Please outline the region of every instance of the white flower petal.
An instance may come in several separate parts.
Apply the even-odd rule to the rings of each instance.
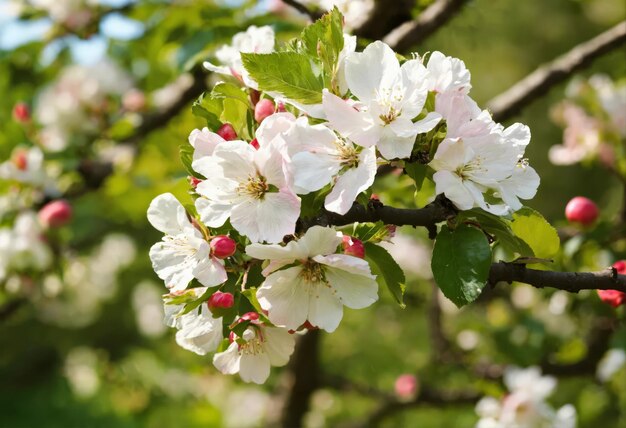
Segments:
[[[189,224],[184,208],[176,198],[170,193],[166,193],[158,196],[153,199],[147,211],[147,216],[150,223],[158,230],[169,235],[176,235],[182,233],[184,228],[185,223]]]
[[[239,372],[240,368],[241,355],[239,353],[238,349],[238,345],[236,342],[232,342],[229,346],[226,351],[219,353],[215,354],[213,358],[213,364],[221,373],[226,374],[235,374]]]
[[[353,53],[348,56],[345,61],[345,74],[348,85],[352,93],[361,101],[367,103],[376,98],[378,89],[390,87],[393,80],[399,73],[400,67],[399,62],[391,48],[381,41],[376,41],[368,45],[362,53]]]
[[[359,156],[359,166],[356,168],[351,168],[340,176],[334,186],[331,192],[325,199],[325,208],[330,211],[343,214],[349,211],[358,195],[367,189],[373,184],[377,170],[376,165],[375,148],[364,149]]]
[[[325,153],[299,152],[292,157],[292,165],[294,172],[294,185],[297,194],[304,194],[318,190],[330,183],[334,175],[338,173],[341,167],[341,163],[335,157]]]
[[[307,252],[305,257],[297,257],[302,258],[313,257],[319,255],[324,255],[336,253],[337,247],[342,243],[342,235],[332,228],[320,226],[314,226],[309,228],[303,237],[298,242]]]
[[[294,336],[284,329],[271,327],[263,327],[264,342],[263,346],[270,360],[271,365],[279,367],[286,365],[290,357],[294,350],[295,342]]]
[[[309,285],[301,280],[300,275],[302,271],[302,267],[293,267],[287,269],[275,272],[269,275],[257,291],[257,298],[262,308],[268,311],[268,317],[273,324],[295,330],[299,327],[306,321],[307,317],[309,301]]]
[[[202,223],[209,227],[219,227],[223,225],[231,214],[232,205],[215,203],[203,197],[196,199],[195,204],[197,210],[200,215]]]
[[[231,214],[231,223],[236,230],[245,235],[253,242],[266,241],[270,243],[281,242],[284,236],[295,233],[295,225],[300,213],[300,200],[293,194],[287,191],[283,191],[276,193],[266,193],[262,200],[249,199],[233,207]]]
[[[341,321],[343,314],[343,306],[339,299],[328,285],[324,283],[318,283],[312,286],[309,300],[308,311],[308,319],[310,323],[330,333],[335,331]]]
[[[323,102],[324,110],[332,127],[344,137],[364,147],[371,147],[379,140],[379,132],[367,114],[362,112],[357,111],[354,107],[350,106],[347,102],[324,89],[323,98]]]
[[[214,257],[208,257],[201,259],[197,265],[193,270],[194,277],[203,285],[207,287],[215,286],[224,283],[227,279],[227,275],[223,261]]]
[[[149,254],[153,268],[157,274],[165,283],[165,285],[173,291],[177,291],[184,290],[193,278],[193,271],[198,262],[194,255],[189,253],[187,248],[181,248],[176,242],[170,241],[164,241],[154,244],[151,248]]]
[[[375,279],[371,275],[367,276],[364,275],[351,273],[346,270],[330,266],[326,268],[326,277],[330,284],[334,289],[341,302],[346,306],[353,309],[361,309],[369,306],[378,300],[378,285]]]
[[[255,354],[243,354],[241,358],[239,372],[241,379],[245,382],[252,382],[258,384],[263,384],[269,376],[270,372],[270,361],[268,356],[265,352]]]

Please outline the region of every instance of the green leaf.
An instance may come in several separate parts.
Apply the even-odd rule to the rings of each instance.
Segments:
[[[216,131],[222,124],[219,118],[223,109],[223,100],[219,98],[215,98],[208,94],[204,93],[192,104],[192,114],[196,116],[204,119],[207,121],[207,125],[211,130]]]
[[[232,98],[225,98],[223,101],[223,110],[220,118],[223,123],[230,123],[235,130],[240,139],[249,139],[250,135],[248,134],[247,119],[248,107],[237,100]]]
[[[404,273],[402,269],[388,252],[384,248],[372,243],[364,242],[366,259],[370,262],[370,266],[374,274],[376,274],[378,283],[382,286],[383,281],[400,307],[404,308],[403,296],[406,289],[406,281]]]
[[[247,94],[245,89],[236,86],[230,83],[222,82],[218,82],[213,88],[211,93],[212,97],[217,98],[225,98],[234,99],[243,103],[246,107],[250,107],[250,102]]]
[[[418,163],[411,163],[407,162],[404,168],[407,174],[415,183],[417,193],[421,190],[423,183],[427,173],[428,168],[426,165]]]
[[[548,223],[542,215],[536,211],[528,207],[524,207],[513,214],[513,219],[511,228],[516,235],[528,244],[533,251],[535,257],[545,259],[551,259],[559,251],[560,241],[556,229]]]
[[[242,293],[248,300],[258,313],[262,315],[263,311],[257,299],[256,294],[257,289],[255,288],[251,288],[243,291]]]
[[[323,83],[314,73],[308,55],[294,52],[275,52],[267,54],[241,53],[244,66],[251,76],[258,84],[261,90],[278,92],[290,99],[306,104],[321,104]]]
[[[368,242],[377,243],[389,235],[388,226],[382,222],[378,222],[374,223],[355,223],[352,235],[357,238],[364,242]]]
[[[534,256],[534,252],[528,244],[520,238],[516,236],[511,227],[511,222],[503,218],[484,211],[480,209],[472,209],[472,210],[461,212],[458,218],[461,223],[466,218],[472,218],[476,220],[484,231],[495,237],[504,250],[513,255],[518,254],[521,256],[530,257]]]
[[[192,302],[186,304],[182,312],[179,313],[178,316],[184,315],[190,312],[199,307],[202,303],[206,302],[215,291],[215,288],[208,288],[201,296]]]
[[[192,167],[194,149],[190,144],[184,143],[179,148],[179,153],[180,159],[187,173],[192,176],[201,179],[206,178],[194,171]]]
[[[491,262],[491,249],[487,239],[483,232],[473,226],[461,225],[454,230],[450,230],[447,226],[443,226],[437,237],[434,247],[431,265],[435,281],[446,297],[460,307],[472,302],[479,296],[487,281]]]

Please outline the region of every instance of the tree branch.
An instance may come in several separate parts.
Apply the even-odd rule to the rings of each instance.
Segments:
[[[498,282],[511,282],[515,281],[531,285],[537,288],[550,287],[574,293],[584,290],[618,290],[626,293],[626,275],[618,275],[616,269],[612,268],[608,268],[599,272],[562,272],[535,270],[526,268],[525,265],[500,262],[491,264],[489,278],[489,282],[495,284]]]
[[[322,16],[320,13],[310,10],[308,7],[296,0],[282,0],[282,2],[290,6],[295,9],[299,12],[308,16],[311,21],[315,21]]]
[[[492,113],[493,119],[497,122],[506,121],[536,99],[546,94],[548,90],[557,84],[565,80],[575,72],[590,64],[593,60],[605,53],[622,45],[626,40],[626,20],[592,39],[576,46],[568,52],[554,60],[540,67],[506,91],[488,102],[488,108]]]
[[[390,31],[382,40],[393,49],[402,52],[406,51],[412,46],[421,42],[441,27],[459,12],[467,0],[437,0],[423,11],[419,15],[415,20],[405,22],[396,28]]]

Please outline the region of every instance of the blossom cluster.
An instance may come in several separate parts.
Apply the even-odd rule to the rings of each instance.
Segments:
[[[272,27],[252,27],[234,36],[232,45],[221,47],[204,67],[243,86],[221,82],[193,106],[209,126],[191,131],[188,145],[181,148],[181,157],[189,173],[193,205],[184,205],[170,192],[155,197],[148,210],[148,221],[165,236],[149,250],[154,269],[170,291],[165,297],[166,323],[176,329],[177,344],[200,355],[214,352],[213,363],[223,374],[239,373],[243,381],[261,383],[268,378],[271,366],[284,366],[294,348],[294,333],[319,328],[332,333],[340,324],[345,307],[357,310],[372,305],[378,298],[378,277],[373,273],[396,268],[397,264],[379,244],[390,232],[382,226],[376,233],[361,234],[354,225],[352,235],[323,223],[301,222],[324,210],[341,216],[349,212],[359,197],[369,197],[379,164],[419,163],[436,185],[436,194],[443,194],[460,210],[479,208],[499,216],[522,208],[520,200],[534,197],[540,177],[522,156],[531,137],[528,127],[518,123],[506,128],[497,123],[470,98],[470,74],[462,61],[435,51],[426,57],[400,58],[388,45],[377,40],[358,53],[356,37],[342,33],[343,17],[335,8],[285,49],[278,51]],[[323,47],[321,38],[331,37]],[[309,71],[314,57],[318,64]]]
[[[550,376],[542,376],[539,367],[531,367],[524,369],[509,367],[505,372],[503,381],[509,393],[501,400],[491,397],[484,397],[476,404],[476,412],[481,417],[475,428],[506,428],[510,427],[529,428],[549,427],[554,428],[574,428],[577,423],[576,409],[571,405],[565,405],[556,411],[546,400],[555,390],[557,383],[556,379]]]

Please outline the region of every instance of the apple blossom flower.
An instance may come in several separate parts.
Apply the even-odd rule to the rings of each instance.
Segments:
[[[217,133],[211,132],[206,126],[205,128],[192,130],[188,138],[189,143],[194,149],[193,160],[197,160],[204,156],[211,156],[218,144],[231,140],[235,140],[237,137],[233,129],[234,138],[224,138],[222,135],[229,137],[232,135],[229,131],[225,132],[223,130],[221,136],[219,129]],[[220,130],[226,126],[232,127],[230,124],[224,124]]]
[[[601,135],[601,124],[599,120],[590,116],[580,107],[566,100],[554,109],[552,114],[555,121],[564,125],[563,140],[562,144],[558,144],[550,147],[549,154],[549,158],[552,163],[556,165],[568,165],[595,158],[599,153],[600,148],[602,144]]]
[[[44,157],[42,151],[36,147],[26,148],[18,146],[13,151],[10,159],[0,164],[0,178],[8,180],[14,180],[19,182],[36,186],[44,186],[49,179],[48,175],[44,167]]]
[[[436,92],[438,94],[454,93],[459,94],[467,94],[471,88],[470,80],[472,76],[462,60],[445,55],[438,51],[435,51],[430,54],[426,67],[428,72],[427,76],[428,90]]]
[[[286,138],[288,142],[288,149],[291,156],[291,165],[294,176],[294,187],[297,194],[305,194],[319,190],[328,184],[333,183],[333,189],[325,198],[325,208],[330,211],[345,214],[352,206],[358,195],[373,185],[377,169],[375,147],[363,148],[339,137],[331,130],[322,124],[316,125],[308,125],[306,119],[297,121],[290,137]]]
[[[229,218],[234,229],[246,236],[253,242],[265,241],[270,242],[280,242],[285,235],[294,233],[295,225],[300,213],[300,200],[290,188],[282,154],[275,144],[261,144],[260,149],[256,150],[248,144],[240,141],[224,142],[216,147],[212,156],[206,156],[193,162],[192,167],[207,178],[196,187],[196,192],[203,197],[196,199],[196,207],[204,223],[210,227],[220,227]]]
[[[176,339],[177,344],[183,348],[199,355],[205,355],[216,350],[223,339],[223,333],[222,318],[214,318],[207,305],[200,305],[200,308],[183,315],[179,315],[184,308],[183,304],[176,305],[167,303],[167,296],[164,307],[166,325],[177,328]],[[199,287],[187,291],[198,299],[208,289],[205,287]]]
[[[353,106],[326,90],[323,95],[323,105],[325,113],[332,127],[344,137],[364,147],[376,146],[385,159],[409,158],[417,135],[431,130],[439,123],[441,116],[435,112],[431,112],[424,118],[415,122],[412,121],[421,113],[428,94],[427,81],[427,69],[417,60],[408,60],[401,66],[392,49],[383,42],[377,41],[367,46],[362,53],[352,53],[346,58],[345,75],[349,89],[357,98],[359,103]]]
[[[225,374],[233,374],[238,373],[243,381],[261,384],[265,382],[269,376],[271,366],[285,366],[294,350],[295,342],[293,335],[284,329],[267,326],[254,319],[240,337],[233,333],[232,342],[226,350],[214,355],[213,364],[219,371]]]
[[[337,248],[342,242],[342,234],[331,228],[313,226],[300,239],[292,241],[284,246],[276,245],[250,244],[246,249],[247,255],[260,260],[269,260],[269,264],[264,270],[265,280],[257,291],[257,298],[262,308],[268,311],[268,316],[271,322],[278,326],[296,330],[308,320],[313,325],[329,332],[335,331],[343,315],[343,305],[356,310],[367,307],[378,299],[378,286],[366,260],[343,254],[336,254]],[[285,269],[281,268],[292,264],[296,264]]]
[[[7,276],[10,269],[24,270],[30,268],[34,269],[38,271],[42,271],[49,267],[53,260],[51,250],[43,237],[43,230],[37,218],[37,214],[31,211],[24,211],[17,216],[11,229],[9,227],[0,229],[0,279]]]
[[[275,35],[273,29],[268,26],[257,27],[253,25],[244,32],[237,33],[232,40],[232,45],[224,45],[214,54],[223,65],[221,66],[215,65],[208,61],[203,62],[203,66],[210,71],[226,75],[231,75],[242,80],[245,85],[254,89],[258,88],[257,83],[250,77],[241,60],[241,53],[270,53],[274,51]]]
[[[574,428],[576,424],[576,412],[574,407],[567,404],[556,411],[544,400],[552,394],[556,386],[556,379],[549,376],[541,376],[540,369],[536,367],[531,367],[527,369],[509,368],[504,373],[504,382],[509,392],[501,401],[491,397],[485,397],[476,404],[476,412],[481,418],[475,428],[541,427],[564,428]]]
[[[203,285],[209,287],[218,285],[226,281],[227,277],[223,261],[211,255],[210,245],[204,238],[201,232],[192,225],[184,208],[176,198],[169,192],[156,197],[151,203],[148,209],[148,221],[157,229],[165,234],[162,241],[152,246],[149,254],[155,271],[169,289],[173,291],[180,291],[185,289],[191,280],[195,278]]]

